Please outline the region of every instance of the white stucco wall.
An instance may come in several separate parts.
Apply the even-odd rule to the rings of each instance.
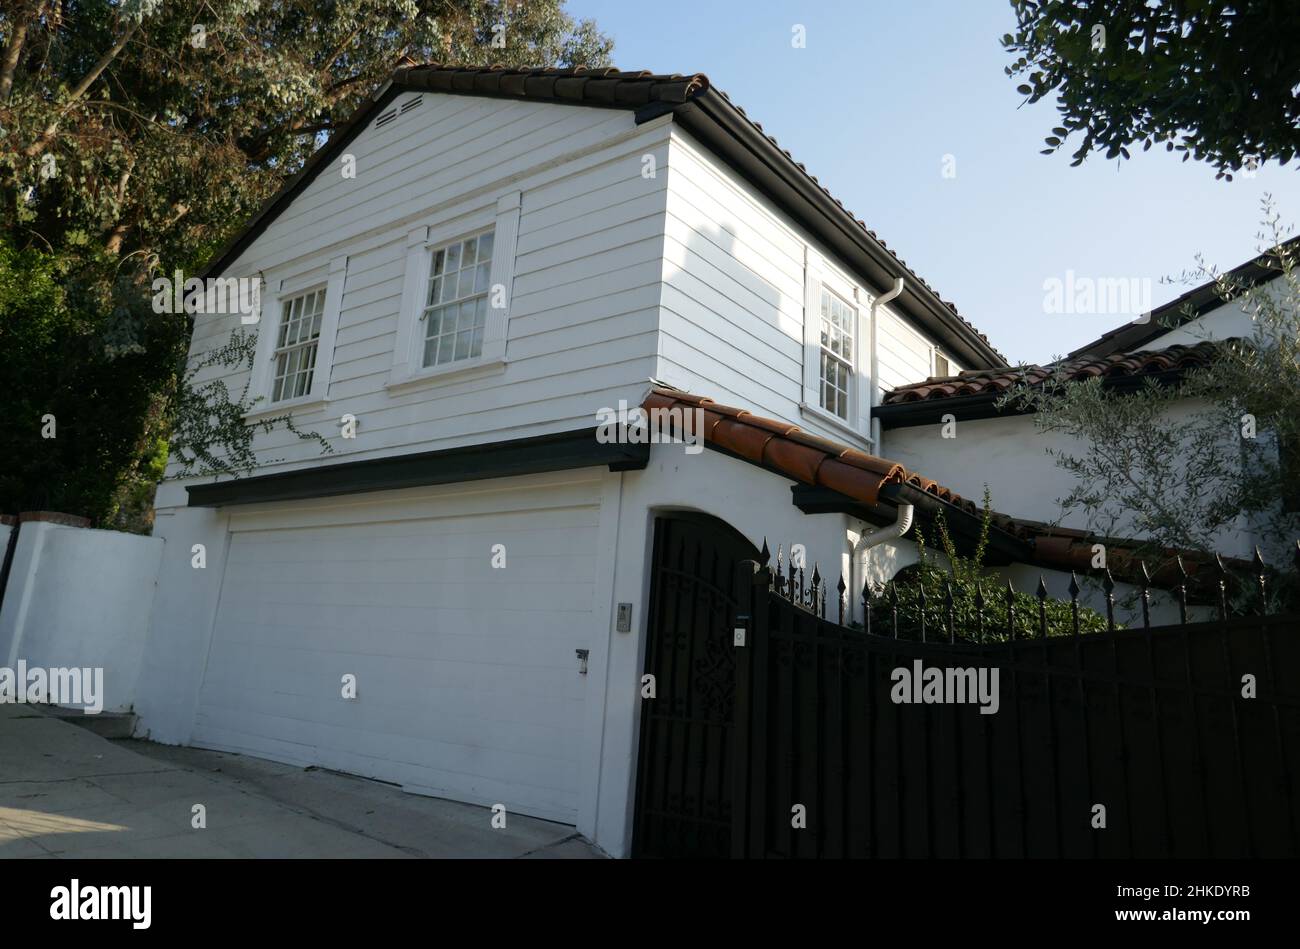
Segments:
[[[1222,339],[1234,337],[1250,338],[1255,330],[1255,322],[1239,297],[1219,305],[1184,325],[1170,331],[1143,345],[1141,349],[1158,349],[1177,344],[1190,345],[1209,339]],[[1263,292],[1276,301],[1287,291],[1285,280],[1275,279],[1263,287]]]
[[[14,669],[21,658],[30,667],[53,668],[64,667],[103,668],[104,711],[128,710],[134,705],[163,543],[160,538],[61,525],[40,520],[22,523],[0,618],[0,663]]]
[[[941,423],[887,429],[883,436],[885,456],[944,485],[979,504],[986,484],[990,491],[993,510],[1022,519],[1061,523],[1068,528],[1089,529],[1081,513],[1075,512],[1064,518],[1061,502],[1074,487],[1073,475],[1058,466],[1050,451],[1064,451],[1077,456],[1084,455],[1084,443],[1061,434],[1038,431],[1031,415],[957,421],[954,438],[943,438]],[[1249,557],[1258,539],[1242,522],[1218,535],[1218,550],[1227,555]],[[1114,537],[1139,536],[1123,519],[1113,530]],[[1177,411],[1182,416],[1195,411],[1194,406],[1183,406]]]

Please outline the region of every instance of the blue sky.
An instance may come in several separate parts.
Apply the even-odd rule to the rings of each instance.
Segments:
[[[1074,278],[1149,280],[1151,303],[1158,306],[1191,286],[1176,281],[1202,254],[1207,264],[1229,269],[1257,254],[1261,197],[1270,192],[1285,223],[1300,221],[1300,170],[1265,164],[1251,180],[1215,181],[1212,167],[1154,149],[1120,165],[1097,157],[1070,169],[1068,153],[1038,154],[1057,114],[1050,102],[1026,107],[1003,69],[1009,59],[997,40],[1015,25],[1006,0],[932,0],[832,2],[828,0],[656,0],[568,0],[570,14],[593,18],[614,40],[618,68],[705,73],[911,266],[969,319],[1012,361],[1042,361],[1063,353],[1126,321],[1125,316],[1046,313],[1044,281]],[[806,26],[807,48],[791,48],[791,29],[797,23]],[[952,155],[956,177],[942,176],[945,155]]]

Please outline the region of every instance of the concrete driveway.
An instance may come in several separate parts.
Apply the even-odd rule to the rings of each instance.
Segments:
[[[409,794],[391,785],[317,769],[303,769],[239,755],[158,745],[136,740],[112,741],[26,705],[0,704],[0,858],[118,858],[144,857],[221,858],[588,858],[604,856],[566,825],[510,814],[505,829],[492,829],[489,809]],[[194,828],[195,805],[203,805],[206,828]]]

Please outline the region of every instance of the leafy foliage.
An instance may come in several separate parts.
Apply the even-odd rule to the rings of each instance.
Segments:
[[[249,423],[244,414],[257,407],[264,397],[250,397],[251,372],[243,372],[244,385],[234,399],[223,376],[198,382],[203,370],[214,367],[250,369],[256,353],[257,336],[236,329],[225,344],[205,352],[190,363],[175,400],[175,430],[170,447],[172,460],[180,476],[252,471],[260,462],[253,447],[253,435],[283,426],[301,439],[318,442],[323,453],[332,453],[333,447],[317,433],[299,430],[291,415],[259,418]],[[269,463],[275,459],[262,459],[260,463]]]
[[[200,409],[193,368],[184,367],[191,322],[185,314],[154,314],[148,306],[154,274],[194,273],[404,61],[606,66],[612,45],[589,21],[576,22],[564,12],[564,0],[209,0],[197,5],[151,0],[12,0],[0,6],[0,219],[5,237],[0,254],[0,341],[7,356],[0,380],[10,411],[0,437],[0,511],[53,507],[119,526],[147,529],[149,499],[170,440],[181,472],[246,470],[253,462],[251,436],[269,426],[288,425],[287,417],[240,428],[240,402],[215,384],[204,387],[212,412]],[[248,355],[244,343],[221,348],[235,371]],[[58,438],[42,439],[40,419],[50,413],[58,419]]]
[[[897,609],[899,638],[922,640],[922,620],[929,640],[946,640],[949,618],[948,597],[952,599],[953,628],[959,640],[1001,643],[1009,638],[1008,586],[983,565],[992,519],[990,493],[985,487],[980,534],[973,554],[965,557],[957,550],[941,512],[936,519],[930,543],[920,525],[914,530],[920,558],[917,563],[901,570],[890,584],[871,590],[870,607],[877,623]],[[1010,599],[1017,639],[1039,635],[1039,598],[1028,593],[1013,590]],[[1047,598],[1043,601],[1048,636],[1073,635],[1074,629],[1072,606],[1068,602]],[[1107,627],[1105,618],[1081,604],[1078,608],[1078,628],[1080,633],[1104,631]]]
[[[1152,3],[1147,0],[1010,0],[1018,22],[1015,31],[1002,37],[1002,45],[1015,57],[1006,74],[1023,79],[1017,90],[1032,103],[1056,95],[1060,121],[1045,141],[1050,155],[1078,134],[1072,164],[1079,165],[1091,152],[1103,152],[1108,159],[1130,157],[1129,148],[1141,144],[1145,150],[1163,143],[1167,150],[1212,163],[1221,178],[1255,162],[1274,159],[1286,165],[1300,148],[1300,68],[1300,6],[1268,0],[1186,0],[1176,3]]]

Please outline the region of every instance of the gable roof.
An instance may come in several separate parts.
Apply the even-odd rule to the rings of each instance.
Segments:
[[[639,124],[668,114],[824,244],[871,286],[883,291],[903,276],[906,286],[894,305],[943,343],[957,360],[978,368],[1006,367],[1008,361],[951,304],[945,301],[811,175],[701,73],[689,75],[621,72],[617,69],[469,67],[432,64],[396,68],[389,82],[309,159],[304,166],[214,257],[202,276],[215,276],[232,263],[310,182],[395,96],[413,90],[632,110]]]
[[[1095,377],[1111,380],[1161,376],[1208,364],[1218,346],[1231,340],[1217,341],[1205,340],[1192,345],[1178,344],[1161,349],[1113,353],[1109,355],[1069,358],[1045,365],[1030,364],[1007,369],[963,371],[954,376],[932,377],[922,382],[897,387],[884,395],[882,406],[978,395],[998,396],[1021,382],[1036,386],[1054,378],[1060,381],[1082,381]]]
[[[1158,383],[1175,382],[1191,369],[1206,365],[1212,360],[1217,347],[1247,342],[1235,337],[1222,340],[1205,340],[1192,345],[1178,344],[1161,349],[1140,351],[1135,353],[1116,352],[1107,356],[1066,359],[1045,366],[1034,364],[1002,370],[972,370],[946,377],[934,377],[890,390],[872,412],[885,429],[938,423],[947,415],[966,420],[1025,414],[1034,411],[1015,405],[998,406],[997,401],[1008,390],[1022,381],[1036,387],[1049,380],[1080,381],[1099,376],[1106,388],[1135,390],[1151,380]]]
[[[1151,312],[1148,319],[1141,323],[1127,323],[1108,332],[1071,352],[1068,357],[1101,356],[1137,349],[1217,308],[1226,302],[1219,293],[1217,281],[1211,280],[1186,292]],[[1222,275],[1232,287],[1244,289],[1267,282],[1281,275],[1276,250],[1272,248]],[[1300,250],[1300,236],[1283,242],[1282,246],[1293,254]]]

